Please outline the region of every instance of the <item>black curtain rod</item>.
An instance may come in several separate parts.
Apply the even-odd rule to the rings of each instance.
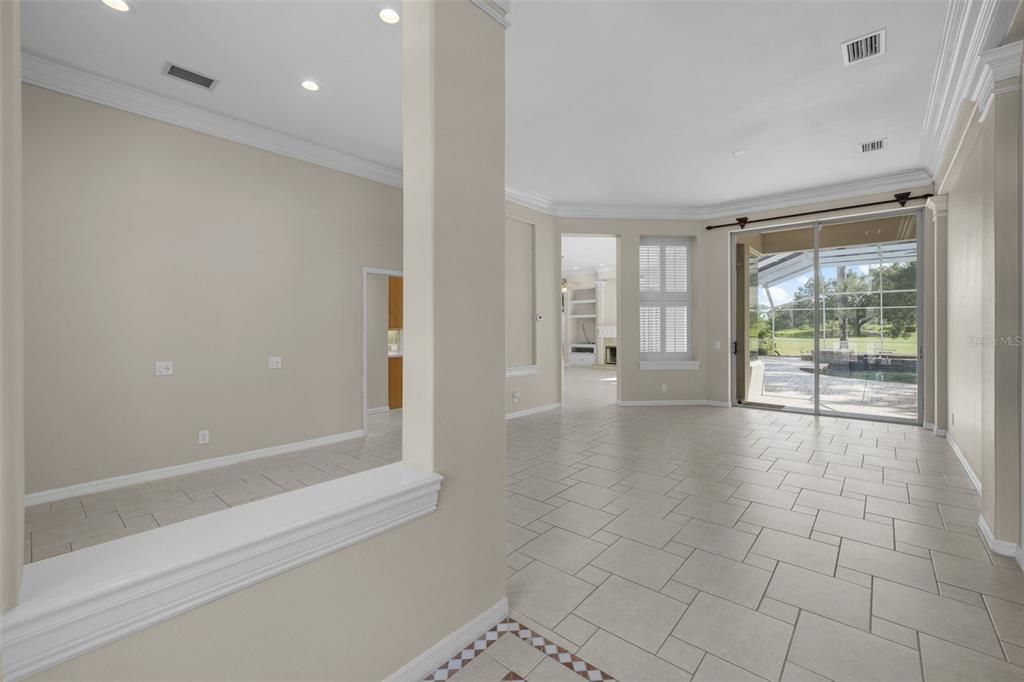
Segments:
[[[705,229],[710,230],[726,227],[739,226],[742,230],[749,224],[773,221],[839,211],[877,206],[894,203],[898,203],[902,206],[906,206],[907,202],[912,200],[932,198],[933,194],[928,193],[912,197],[910,192],[896,193],[893,200],[888,200],[850,205],[820,210],[789,214],[752,220],[746,217],[737,217],[734,222],[715,225],[708,225]]]

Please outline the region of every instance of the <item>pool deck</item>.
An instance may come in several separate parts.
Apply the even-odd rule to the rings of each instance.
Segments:
[[[821,413],[836,413],[880,417],[888,419],[916,420],[918,408],[918,388],[915,384],[833,376],[821,374]],[[749,395],[747,402],[756,402],[809,410],[813,409],[813,362],[790,357],[764,357],[764,383],[760,395]]]

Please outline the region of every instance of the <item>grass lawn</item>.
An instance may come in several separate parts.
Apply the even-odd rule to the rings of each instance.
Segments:
[[[862,353],[868,352],[872,353],[884,351],[902,355],[908,355],[917,356],[917,343],[916,334],[912,334],[906,338],[893,339],[885,337],[884,344],[878,336],[858,337],[852,337],[848,339],[849,347],[853,352]],[[776,351],[783,356],[799,357],[802,353],[809,353],[813,351],[813,339],[809,335],[805,338],[785,338],[777,337],[775,343]],[[839,340],[832,337],[821,339],[821,349],[838,349]]]

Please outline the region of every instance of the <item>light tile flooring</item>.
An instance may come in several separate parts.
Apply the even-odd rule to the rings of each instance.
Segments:
[[[946,442],[912,427],[733,408],[614,406],[614,373],[587,369],[567,370],[565,408],[508,422],[507,588],[514,620],[598,670],[623,681],[638,680],[1024,680],[1024,576],[1010,559],[989,554],[975,527],[980,503]],[[27,521],[34,560],[399,459],[400,416],[375,415],[368,439],[33,508]],[[466,682],[485,679],[578,680],[581,676],[511,639],[456,674]]]
[[[313,449],[258,459],[233,465],[30,507],[26,508],[25,561],[29,563],[169,524],[401,460],[401,411],[369,415],[367,437]]]
[[[508,422],[507,589],[514,619],[618,680],[1024,680],[1024,588],[1024,576],[1011,559],[989,554],[976,529],[979,501],[946,441],[912,427],[733,408],[673,407],[622,408],[574,398],[567,387],[565,408]],[[510,671],[530,680],[549,679],[536,656],[530,662],[491,660],[481,678],[496,679]],[[600,375],[567,372],[566,384],[577,388]],[[478,678],[466,670],[458,675],[467,682]]]

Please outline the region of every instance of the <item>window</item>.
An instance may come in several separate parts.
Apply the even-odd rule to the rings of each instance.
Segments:
[[[639,250],[640,306],[640,361],[686,361],[691,359],[690,336],[691,289],[690,284],[691,238],[651,237],[641,237]]]

